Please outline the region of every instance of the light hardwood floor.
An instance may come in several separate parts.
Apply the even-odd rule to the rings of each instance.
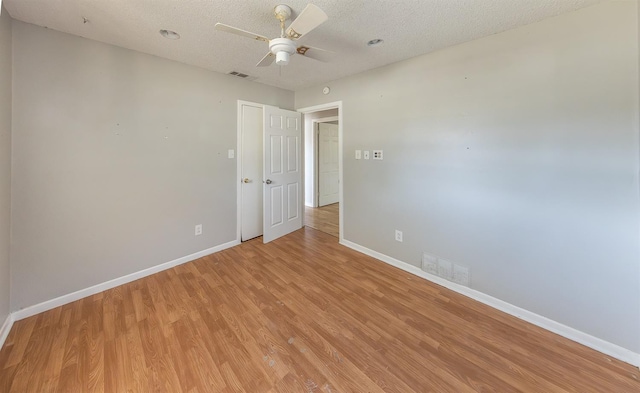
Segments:
[[[17,322],[0,354],[0,392],[249,392],[335,393],[340,392],[595,392],[618,393],[640,391],[637,369],[339,245],[335,237],[307,228],[265,245],[258,239]]]
[[[336,237],[339,237],[339,203],[328,205],[322,207],[316,208],[305,206],[305,225],[329,234]]]

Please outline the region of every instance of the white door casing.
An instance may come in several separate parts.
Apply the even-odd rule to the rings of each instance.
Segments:
[[[263,165],[262,159],[263,149],[263,106],[241,103],[240,108],[241,114],[241,176],[240,180],[241,184],[241,242],[263,235],[263,191],[262,187]]]
[[[270,106],[264,106],[264,113],[264,184],[263,241],[266,243],[292,232],[302,227],[302,213],[303,197],[302,190],[301,113],[285,110]]]
[[[329,123],[318,123],[318,206],[323,206],[339,202],[339,157],[338,134],[338,125]]]

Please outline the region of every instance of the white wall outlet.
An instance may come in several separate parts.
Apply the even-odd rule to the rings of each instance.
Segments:
[[[355,158],[356,160],[360,160],[361,159],[362,151],[360,150],[355,150]]]
[[[376,160],[383,160],[383,151],[381,150],[373,150],[373,159]]]
[[[195,236],[198,236],[202,234],[202,224],[199,224],[195,226]]]
[[[235,153],[234,149],[229,149],[228,152],[228,157],[229,159],[233,159],[235,157]]]
[[[456,264],[454,264],[453,269],[453,274],[452,281],[461,285],[468,286],[469,286],[470,282],[469,268],[467,267]]]
[[[449,261],[442,259],[438,259],[438,275],[443,278],[450,280],[452,280],[451,279],[453,275],[453,264]]]
[[[367,150],[365,150],[364,153],[364,158],[365,160],[369,160],[369,153],[371,153]]]
[[[438,261],[437,257],[426,253],[423,253],[422,260],[422,270],[426,272],[434,275],[438,275]]]
[[[403,242],[403,232],[399,230],[395,230],[395,240],[399,242]]]

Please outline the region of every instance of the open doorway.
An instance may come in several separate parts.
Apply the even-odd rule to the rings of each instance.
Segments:
[[[343,210],[342,201],[342,140],[341,103],[332,103],[314,107],[299,109],[305,116],[305,221],[305,225],[342,239],[342,214]]]

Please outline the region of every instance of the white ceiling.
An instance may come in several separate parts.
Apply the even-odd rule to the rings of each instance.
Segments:
[[[257,82],[292,90],[322,83],[500,32],[594,4],[603,0],[321,0],[312,2],[328,13],[329,20],[300,41],[308,45],[335,51],[340,54],[331,63],[322,63],[295,55],[288,66],[259,68],[254,66],[268,51],[268,44],[214,30],[214,23],[221,22],[273,38],[279,35],[279,25],[272,12],[279,0],[4,0],[5,7],[14,19],[224,73],[234,70],[256,77]],[[294,9],[294,19],[309,1],[288,0],[284,2]],[[181,35],[181,40],[167,40],[158,33],[160,29],[174,30]],[[375,38],[385,39],[384,45],[368,48],[366,42]]]

